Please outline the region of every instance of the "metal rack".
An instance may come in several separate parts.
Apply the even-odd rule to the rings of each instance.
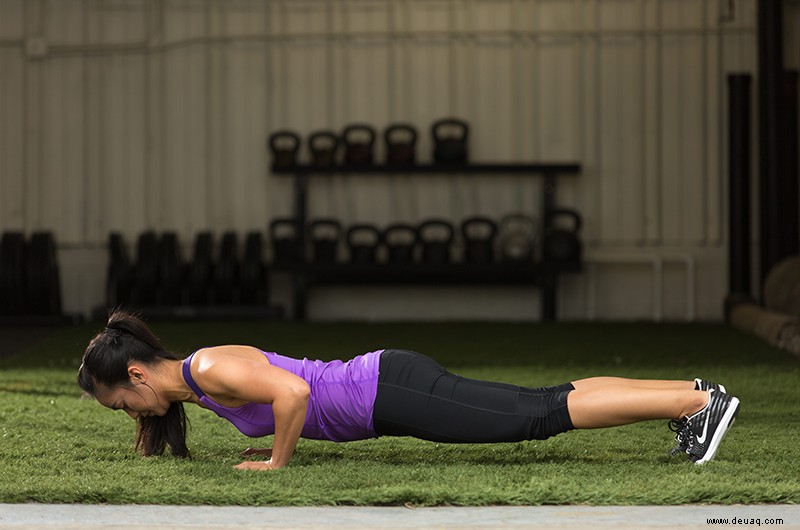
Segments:
[[[541,304],[542,320],[555,321],[557,313],[557,288],[559,274],[582,271],[582,263],[578,261],[567,263],[550,263],[546,262],[475,264],[464,263],[399,265],[384,263],[365,265],[349,263],[323,264],[309,263],[306,258],[306,231],[302,229],[298,231],[300,251],[300,264],[285,266],[272,265],[269,270],[290,274],[293,283],[294,319],[306,320],[308,289],[315,285],[374,284],[517,284],[539,285],[542,291]],[[541,214],[543,231],[548,231],[549,213],[556,208],[557,177],[580,174],[581,166],[576,163],[533,163],[529,164],[435,164],[350,166],[342,165],[323,167],[304,165],[271,168],[274,175],[294,177],[294,217],[298,227],[305,227],[307,223],[309,180],[313,177],[354,174],[400,174],[408,176],[427,174],[465,175],[498,174],[541,177],[545,180]]]

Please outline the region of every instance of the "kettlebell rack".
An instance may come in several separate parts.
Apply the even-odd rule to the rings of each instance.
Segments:
[[[582,271],[581,259],[560,262],[546,261],[517,263],[501,262],[484,264],[474,263],[426,263],[403,264],[381,263],[364,264],[352,263],[312,263],[307,258],[307,231],[301,228],[298,232],[300,255],[294,265],[270,264],[269,271],[289,274],[293,283],[294,319],[306,320],[308,291],[313,285],[404,284],[452,285],[456,284],[537,285],[542,289],[541,314],[544,321],[555,321],[557,314],[557,290],[559,274]],[[320,167],[313,165],[272,166],[272,174],[292,177],[294,186],[294,220],[297,227],[306,227],[308,220],[308,191],[310,179],[336,175],[361,174],[417,176],[435,174],[460,176],[497,174],[544,178],[541,218],[543,231],[548,232],[554,213],[560,211],[555,202],[558,177],[579,175],[582,167],[577,163],[546,163],[512,164],[436,163],[407,165],[337,165]]]

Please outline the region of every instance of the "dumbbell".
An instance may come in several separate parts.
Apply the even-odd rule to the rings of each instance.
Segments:
[[[486,217],[474,216],[464,220],[461,225],[461,231],[465,244],[465,261],[469,263],[484,264],[488,264],[494,262],[494,243],[498,228],[496,222]]]
[[[236,233],[230,231],[223,234],[220,247],[219,255],[214,268],[214,303],[218,305],[230,305],[238,302],[238,294],[237,290],[238,280],[238,239]]]
[[[186,298],[189,304],[194,305],[207,305],[210,301],[211,297],[210,293],[213,280],[213,240],[211,232],[202,232],[196,235],[192,262],[188,266],[188,277]]]
[[[125,306],[129,304],[131,299],[131,292],[133,277],[133,272],[131,262],[129,258],[126,246],[122,235],[118,233],[110,233],[108,240],[109,262],[106,287],[106,302],[108,307],[114,307]]]
[[[263,240],[260,232],[249,232],[246,237],[244,257],[241,266],[239,280],[240,302],[244,305],[264,305],[267,301],[267,279],[265,267],[263,260]]]
[[[155,232],[151,231],[146,231],[140,235],[137,242],[136,261],[134,268],[134,277],[132,293],[132,301],[135,305],[146,306],[155,304],[157,300],[156,294],[158,283],[158,240]]]
[[[375,226],[361,223],[353,225],[347,230],[346,237],[346,241],[350,251],[350,258],[351,262],[361,264],[374,264],[377,260],[377,252],[379,247],[382,242],[382,237],[381,233]]]
[[[27,308],[25,292],[26,262],[26,244],[24,234],[19,232],[5,232],[0,241],[0,309],[4,315],[20,315],[27,312]]]
[[[181,258],[178,238],[176,232],[166,232],[161,235],[158,245],[158,276],[157,303],[160,305],[179,305],[182,300],[182,281],[184,266]]]
[[[415,249],[417,248],[419,241],[418,229],[412,225],[398,223],[387,226],[383,233],[383,240],[388,250],[388,263],[404,265],[413,263],[415,259]]]
[[[422,249],[422,262],[428,264],[447,264],[450,260],[450,249],[454,236],[455,231],[452,224],[442,219],[430,219],[420,224],[417,230]]]

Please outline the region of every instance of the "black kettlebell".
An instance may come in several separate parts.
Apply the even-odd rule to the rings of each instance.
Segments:
[[[486,217],[474,216],[464,220],[461,226],[461,230],[465,245],[465,261],[469,263],[486,264],[494,262],[494,240],[498,230],[497,224],[492,220]]]
[[[337,255],[341,234],[341,224],[337,221],[333,219],[319,219],[309,223],[308,234],[312,242],[313,256],[313,260],[318,263],[335,263],[337,260]]]
[[[376,135],[375,129],[368,125],[364,124],[353,124],[345,128],[342,132],[341,137],[345,147],[345,164],[356,166],[364,166],[372,164],[373,160],[373,147]]]
[[[428,264],[447,264],[450,260],[450,246],[453,240],[455,231],[451,223],[440,219],[431,219],[420,224],[417,229],[422,248],[422,262]]]
[[[535,246],[534,242],[536,230],[536,221],[533,217],[520,213],[507,215],[501,220],[499,230],[499,244],[502,255],[504,261],[511,262],[527,262],[533,259]]]
[[[467,123],[461,120],[454,118],[449,118],[436,121],[432,126],[431,130],[434,141],[434,161],[438,163],[466,163],[468,159],[468,150],[467,146],[469,127]]]
[[[299,228],[295,219],[291,218],[279,218],[273,220],[270,224],[270,235],[272,244],[275,263],[283,265],[288,264],[294,264],[300,261],[301,253]]]
[[[297,154],[299,150],[301,142],[300,137],[292,131],[288,130],[274,132],[269,138],[269,146],[273,155],[273,167],[279,169],[284,169],[297,165]]]
[[[388,263],[401,265],[412,264],[414,261],[415,250],[418,244],[419,236],[417,228],[407,224],[394,224],[387,227],[383,233],[383,240],[388,250]]]
[[[409,165],[415,163],[415,146],[417,138],[417,132],[415,128],[408,124],[395,124],[387,128],[384,132],[384,138],[386,146],[386,163],[389,165]]]
[[[351,262],[361,264],[374,264],[377,260],[377,252],[382,240],[381,233],[375,226],[367,224],[355,224],[350,227],[346,234],[346,241],[350,251],[350,256]]]
[[[327,131],[319,131],[310,135],[308,139],[308,144],[311,155],[311,165],[318,167],[326,167],[335,165],[336,161],[336,156],[339,146],[339,138],[333,132]]]
[[[577,211],[570,209],[555,209],[550,211],[547,217],[549,227],[543,241],[543,256],[545,261],[566,262],[574,262],[580,260],[582,253],[582,244],[579,235],[582,225],[582,219],[580,215]],[[555,221],[560,218],[569,218],[572,223],[571,229],[559,228],[555,226]]]

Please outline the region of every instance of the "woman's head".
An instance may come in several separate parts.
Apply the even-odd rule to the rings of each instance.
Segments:
[[[175,355],[166,351],[152,332],[142,320],[122,310],[116,310],[110,316],[105,328],[91,340],[84,354],[82,363],[78,373],[78,385],[87,393],[109,408],[124,410],[137,421],[136,447],[144,456],[162,454],[167,445],[176,456],[190,456],[185,442],[186,430],[186,421],[182,403],[167,401],[151,384],[163,361],[180,359]]]

